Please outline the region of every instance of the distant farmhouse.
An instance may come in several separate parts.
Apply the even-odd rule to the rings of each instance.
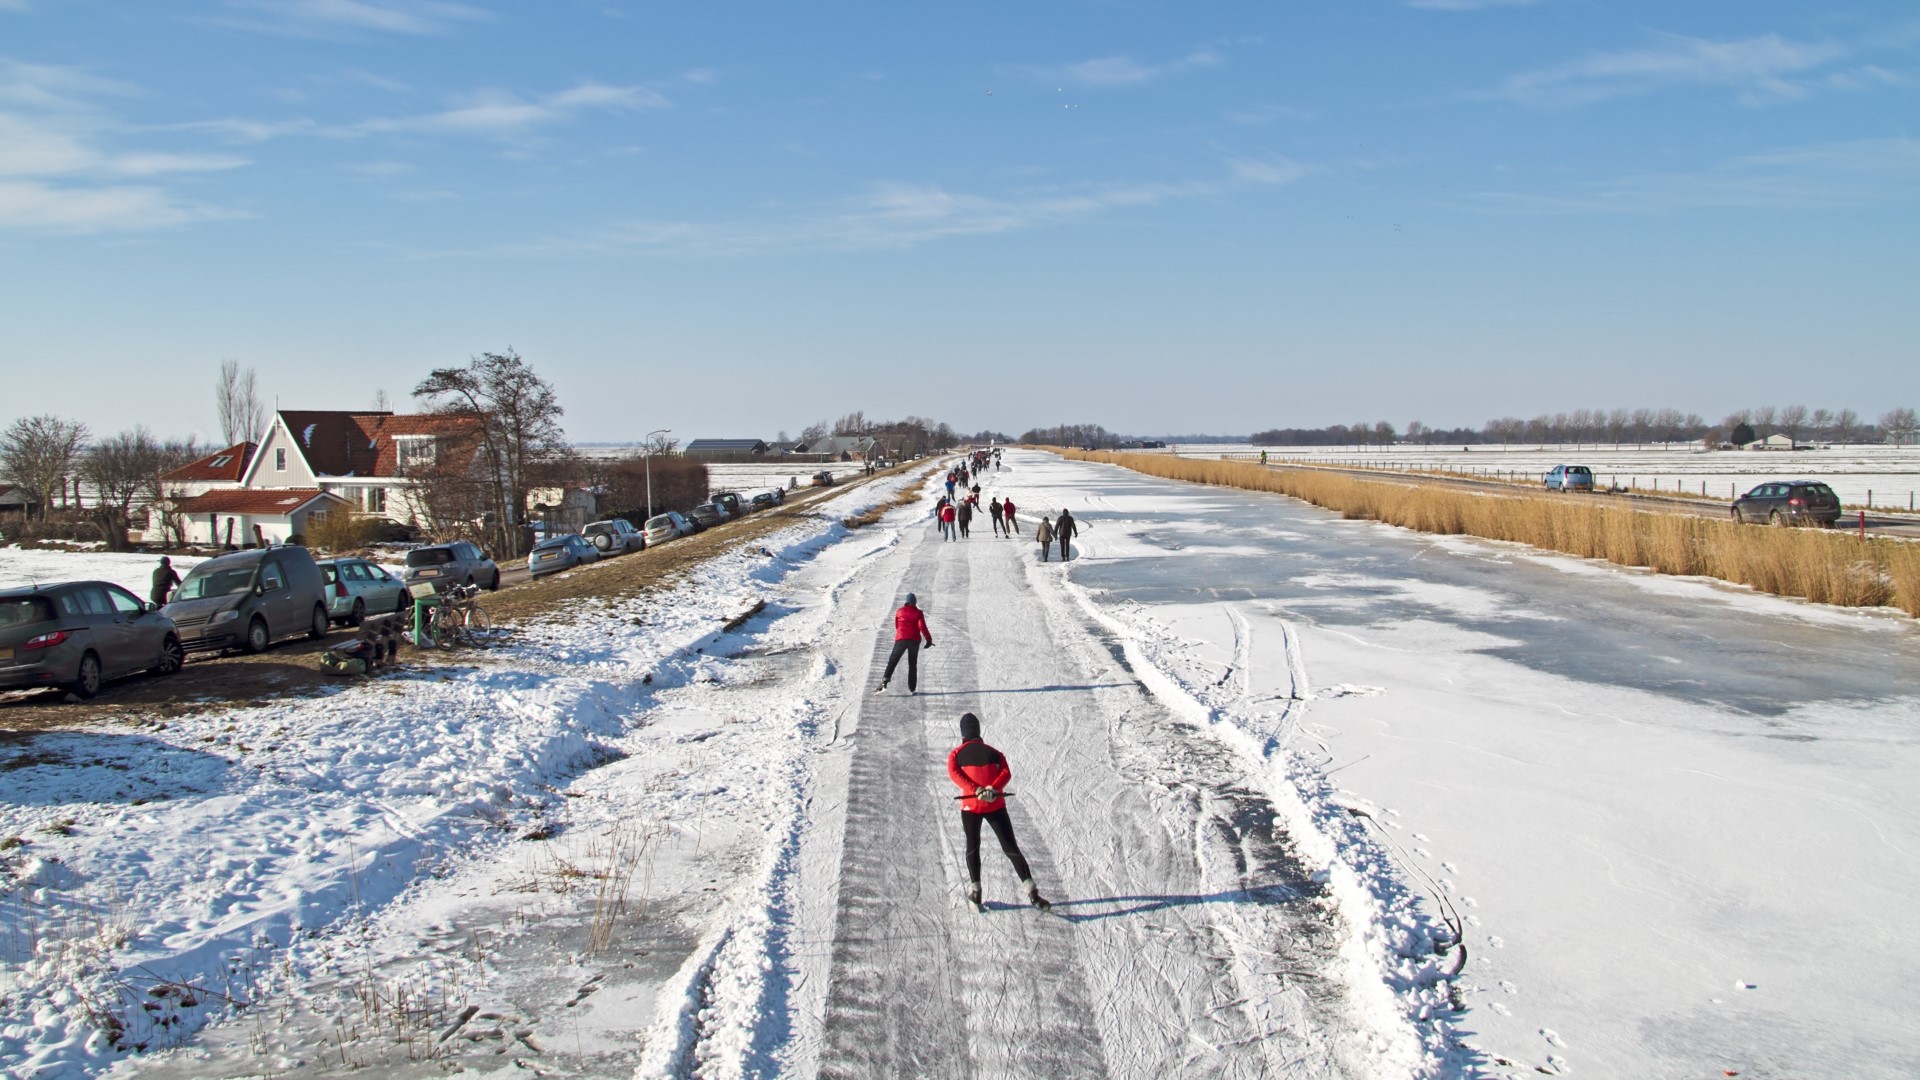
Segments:
[[[708,462],[747,462],[761,460],[768,454],[771,448],[763,439],[718,439],[704,438],[690,441],[683,449],[683,456],[690,459]]]

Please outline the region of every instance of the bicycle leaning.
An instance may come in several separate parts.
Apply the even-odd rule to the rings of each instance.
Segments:
[[[458,585],[444,592],[439,603],[428,610],[428,635],[436,646],[467,645],[476,646],[488,643],[494,633],[489,615],[477,602],[482,590],[476,585]]]

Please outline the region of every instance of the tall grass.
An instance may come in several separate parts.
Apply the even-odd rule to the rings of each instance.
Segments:
[[[1710,576],[1770,593],[1843,606],[1893,606],[1920,618],[1920,544],[1890,539],[1861,539],[1841,531],[1744,526],[1722,519],[1646,511],[1536,494],[1487,493],[1370,480],[1319,471],[1264,467],[1249,463],[1156,455],[1062,450],[1067,458],[1115,464],[1153,476],[1288,495],[1340,512],[1345,518],[1373,520],[1426,532],[1504,540],[1668,574]]]

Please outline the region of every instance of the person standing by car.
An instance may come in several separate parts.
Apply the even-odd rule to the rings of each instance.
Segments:
[[[908,592],[902,606],[895,612],[895,641],[880,684],[873,692],[877,694],[885,691],[903,655],[908,659],[908,685],[910,694],[917,693],[917,662],[922,643],[929,649],[934,645],[924,613],[918,608],[916,595]]]
[[[1001,536],[1004,530],[1003,519],[1003,509],[1001,503],[994,499],[988,499],[988,508],[994,535]]]
[[[979,718],[969,711],[959,719],[961,743],[950,752],[947,763],[949,776],[962,793],[960,797],[966,864],[969,877],[968,899],[978,911],[982,909],[980,835],[982,822],[990,826],[1016,874],[1030,904],[1041,911],[1050,910],[1050,902],[1041,895],[1032,879],[1030,866],[1019,848],[1004,801],[1012,775],[1003,753],[983,741]]]
[[[1003,499],[1002,506],[1008,537],[1019,532],[1015,515],[1017,509],[1009,496]]]
[[[1039,552],[1043,562],[1049,561],[1052,540],[1054,536],[1054,530],[1050,520],[1044,514],[1040,519],[1034,535],[1039,544]]]
[[[150,598],[155,607],[164,607],[173,589],[180,583],[181,579],[171,565],[170,558],[162,555],[152,575]]]
[[[1054,534],[1058,543],[1060,555],[1063,562],[1069,561],[1069,542],[1077,533],[1077,524],[1071,515],[1070,510],[1063,509],[1054,526]]]

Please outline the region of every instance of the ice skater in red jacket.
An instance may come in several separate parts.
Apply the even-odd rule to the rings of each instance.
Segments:
[[[917,661],[922,642],[930,649],[934,644],[923,612],[918,608],[916,595],[908,592],[902,606],[895,613],[895,643],[884,671],[882,683],[872,692],[877,694],[885,691],[903,655],[908,659],[908,684],[910,693],[917,693]]]
[[[1031,878],[1030,868],[1018,846],[1004,800],[1012,772],[1001,752],[982,741],[980,721],[974,713],[965,713],[959,720],[962,743],[948,754],[948,775],[964,794],[960,797],[966,864],[970,882],[967,899],[979,910],[982,906],[980,840],[982,821],[990,825],[1024,888],[1030,904],[1043,911],[1050,909],[1050,903],[1040,894]]]

